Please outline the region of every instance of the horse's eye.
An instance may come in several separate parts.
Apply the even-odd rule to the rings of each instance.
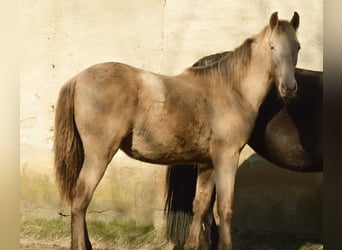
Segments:
[[[271,50],[274,50],[274,46],[273,42],[269,42],[269,46]]]

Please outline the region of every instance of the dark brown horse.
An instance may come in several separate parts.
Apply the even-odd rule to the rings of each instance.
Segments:
[[[286,105],[279,97],[277,90],[273,87],[260,108],[252,134],[248,142],[249,146],[266,159],[279,166],[291,170],[303,172],[311,172],[322,171],[322,148],[321,144],[322,136],[321,132],[322,120],[323,74],[322,72],[296,68],[295,75],[298,85],[298,94],[297,98]],[[195,195],[195,189],[197,177],[197,169],[196,165],[173,165],[168,168],[165,210],[167,222],[167,236],[175,245],[175,249],[182,249],[188,232],[188,226],[192,220],[192,200]],[[231,55],[232,52],[224,52],[204,57],[194,64],[193,67],[200,67],[211,64],[219,60],[224,56]],[[206,225],[206,233],[211,240],[211,248],[216,250],[217,238],[217,230],[211,213],[209,219],[211,226]],[[210,207],[212,211],[213,201]],[[214,202],[214,193],[212,199]]]
[[[202,222],[208,210],[213,187],[216,186],[220,222],[220,229],[219,249],[231,249],[231,220],[233,193],[239,155],[251,134],[260,106],[273,84],[276,84],[280,96],[286,100],[296,96],[297,85],[294,75],[298,52],[300,47],[296,34],[299,23],[299,16],[296,12],[290,22],[278,19],[277,13],[273,13],[267,26],[257,35],[248,39],[228,57],[208,66],[187,69],[178,76],[165,76],[145,71],[125,64],[115,63],[106,63],[95,65],[79,73],[62,87],[56,108],[55,127],[55,164],[56,174],[62,197],[71,204],[72,249],[92,249],[88,235],[85,216],[94,191],[113,156],[119,148],[132,158],[152,163],[167,164],[200,164],[194,203],[194,215],[186,245],[186,249],[198,249]]]

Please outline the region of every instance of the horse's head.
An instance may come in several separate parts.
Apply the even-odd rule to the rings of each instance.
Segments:
[[[300,48],[300,44],[297,38],[296,31],[299,25],[299,16],[297,12],[295,12],[290,22],[281,20],[278,19],[277,11],[271,15],[269,23],[270,30],[271,30],[268,42],[268,48],[271,55],[271,66],[273,79],[276,84],[281,97],[285,100],[291,99],[291,98],[296,96],[297,88],[297,83],[295,77],[295,68],[297,61],[298,52]]]

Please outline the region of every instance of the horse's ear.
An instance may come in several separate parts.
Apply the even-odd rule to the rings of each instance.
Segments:
[[[278,22],[278,12],[274,12],[271,16],[270,19],[269,24],[272,30],[277,24]]]
[[[290,22],[295,30],[297,30],[297,29],[299,26],[299,21],[300,23],[299,18],[299,14],[296,12],[294,12],[294,14]]]

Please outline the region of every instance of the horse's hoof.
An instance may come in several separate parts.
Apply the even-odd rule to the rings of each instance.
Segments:
[[[188,242],[190,243],[186,243],[184,246],[184,250],[199,250],[199,247],[197,243],[195,242]]]

